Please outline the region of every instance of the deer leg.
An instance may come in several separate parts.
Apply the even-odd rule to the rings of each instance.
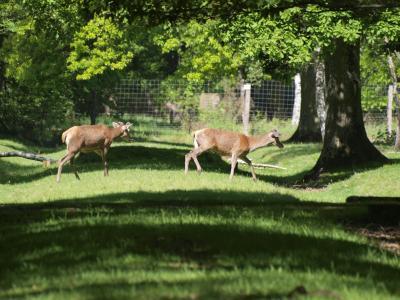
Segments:
[[[59,163],[63,160],[68,156],[68,153],[66,154],[61,158],[58,160],[58,164]]]
[[[231,161],[231,167],[230,180],[232,180],[235,170],[237,162],[237,156],[234,152],[234,154],[232,154]]]
[[[193,154],[193,160],[195,163],[197,170],[198,173],[201,173],[202,169],[202,168],[197,158],[198,157],[196,156],[200,154],[195,154],[194,156]]]
[[[199,172],[199,174],[202,170],[202,168],[200,164],[197,159],[197,156],[207,150],[200,147],[199,147],[192,150],[187,154],[185,156],[185,174],[187,174],[188,173],[189,163],[192,158],[195,163],[197,168],[197,172]]]
[[[190,152],[186,154],[185,157],[185,176],[188,172],[189,165],[191,158],[191,152]]]
[[[109,170],[108,167],[108,162],[106,157],[108,150],[106,147],[103,151],[103,155],[104,171],[104,176],[108,176],[109,175],[108,170]]]
[[[70,164],[73,169],[76,179],[80,180],[80,178],[77,171],[76,167],[74,163],[75,156],[73,156],[70,160]]]
[[[241,157],[241,159],[249,165],[251,169],[252,176],[254,181],[258,180],[257,179],[254,168],[250,159],[249,159],[245,156]]]
[[[59,163],[57,175],[57,177],[56,181],[59,182],[60,180],[62,169],[63,165],[69,161],[70,159],[74,157],[75,153],[71,153],[73,152],[69,153],[60,160]]]
[[[105,156],[105,151],[104,149],[100,149],[95,151],[97,155],[98,154],[102,159],[102,160],[104,167],[104,176],[108,176],[108,167],[107,162]]]

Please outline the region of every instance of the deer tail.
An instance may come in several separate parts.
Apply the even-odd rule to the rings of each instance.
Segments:
[[[203,130],[199,130],[192,132],[193,140],[194,147],[197,148],[199,147],[199,142],[198,144],[197,137],[198,133],[202,131]]]
[[[194,137],[193,142],[195,148],[198,148],[199,146],[198,141],[197,143],[196,137]]]
[[[70,129],[67,130],[62,133],[62,135],[61,139],[63,143],[65,143],[67,136],[70,130]]]

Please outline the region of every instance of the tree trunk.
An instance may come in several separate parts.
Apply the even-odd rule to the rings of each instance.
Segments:
[[[98,114],[98,110],[97,95],[96,91],[92,91],[91,94],[92,100],[91,98],[91,102],[90,113],[89,111],[91,125],[95,125],[96,123],[96,119]]]
[[[5,68],[6,70],[5,64],[2,58],[0,58],[0,93],[4,91],[5,91],[6,85]],[[5,39],[5,35],[0,33],[0,49],[2,48],[4,39]]]
[[[325,89],[326,91],[325,82],[325,66],[323,61],[320,56],[320,51],[318,48],[315,58],[316,85],[316,98],[317,112],[319,120],[321,131],[321,136],[323,141],[325,134],[326,112],[325,93],[326,95]]]
[[[359,43],[352,45],[346,44],[342,39],[336,39],[333,53],[326,58],[326,82],[327,91],[326,103],[328,108],[327,111],[326,128],[322,152],[316,164],[309,175],[304,179],[317,179],[320,173],[340,168],[348,168],[358,164],[369,162],[377,162],[384,163],[388,159],[378,151],[369,140],[367,136],[362,117],[361,100],[360,65],[360,47]]]
[[[393,94],[393,98],[395,102],[396,106],[397,125],[396,130],[395,147],[394,145],[395,150],[399,151],[400,149],[400,102],[397,90],[398,84],[396,70],[396,68],[391,54],[389,54],[388,57],[388,61],[389,69],[391,76],[393,88],[392,90]]]
[[[315,65],[309,64],[305,69],[301,71],[301,96],[300,117],[298,126],[295,132],[289,140],[291,142],[322,142],[321,128],[317,112],[316,97],[316,74],[314,66]]]

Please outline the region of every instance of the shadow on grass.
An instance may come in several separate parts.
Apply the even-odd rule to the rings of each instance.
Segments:
[[[43,168],[41,163],[37,161],[37,166],[26,166],[13,163],[8,161],[4,159],[0,159],[0,184],[10,184],[30,182],[46,177],[51,176],[55,174],[53,170],[49,169]]]
[[[162,193],[149,193],[145,192],[108,194],[81,199],[65,199],[43,204],[4,205],[0,207],[0,289],[8,289],[39,278],[58,278],[63,282],[63,276],[86,271],[107,273],[110,267],[122,274],[138,270],[162,270],[179,271],[184,266],[200,270],[220,270],[231,271],[249,268],[262,270],[281,269],[291,272],[324,272],[342,275],[365,277],[377,284],[383,284],[388,291],[394,294],[399,292],[397,280],[400,276],[400,268],[371,257],[371,253],[380,254],[373,247],[351,240],[341,238],[328,232],[338,230],[337,218],[347,218],[353,214],[361,215],[366,211],[358,206],[347,206],[343,204],[302,203],[290,195],[223,191],[200,190],[187,192],[178,190]],[[94,295],[110,298],[119,285],[100,288],[92,282],[89,286],[84,283],[80,288],[86,289]],[[142,257],[143,262],[125,262],[130,257]],[[262,220],[273,225],[260,227],[254,220]],[[310,233],[294,230],[299,226]],[[138,280],[133,286],[138,286],[144,282]],[[45,288],[40,291],[44,294],[50,292]],[[313,235],[323,230],[323,235]],[[209,279],[209,284],[219,279]],[[24,291],[20,296],[29,296]],[[185,285],[184,280],[177,282]]]
[[[27,152],[44,154],[53,153],[59,147],[52,147],[40,146],[31,141],[29,141],[25,139],[17,138],[14,136],[0,135],[0,139],[5,139],[2,141],[0,141],[0,145],[8,148],[11,150]],[[12,142],[16,143],[19,145],[12,144]]]
[[[287,176],[262,175],[258,175],[258,178],[263,181],[275,184],[281,186],[291,188],[305,189],[312,188],[325,188],[330,184],[346,180],[358,173],[361,173],[378,169],[388,164],[400,164],[400,160],[394,159],[385,164],[374,162],[366,163],[362,165],[353,166],[348,168],[344,168],[342,167],[331,170],[325,173],[321,173],[317,180],[311,180],[305,178],[310,175],[310,170],[303,171]]]

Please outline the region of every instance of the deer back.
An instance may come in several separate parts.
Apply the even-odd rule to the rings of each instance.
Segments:
[[[84,145],[87,146],[104,145],[105,141],[112,141],[114,137],[112,135],[111,129],[104,125],[82,125],[84,126],[80,126],[80,135],[83,139],[84,141]]]
[[[199,145],[203,145],[211,148],[217,152],[224,154],[240,153],[245,152],[248,148],[248,140],[246,136],[242,134],[224,130],[207,128],[208,129],[203,129],[196,132],[195,135],[196,140]]]

